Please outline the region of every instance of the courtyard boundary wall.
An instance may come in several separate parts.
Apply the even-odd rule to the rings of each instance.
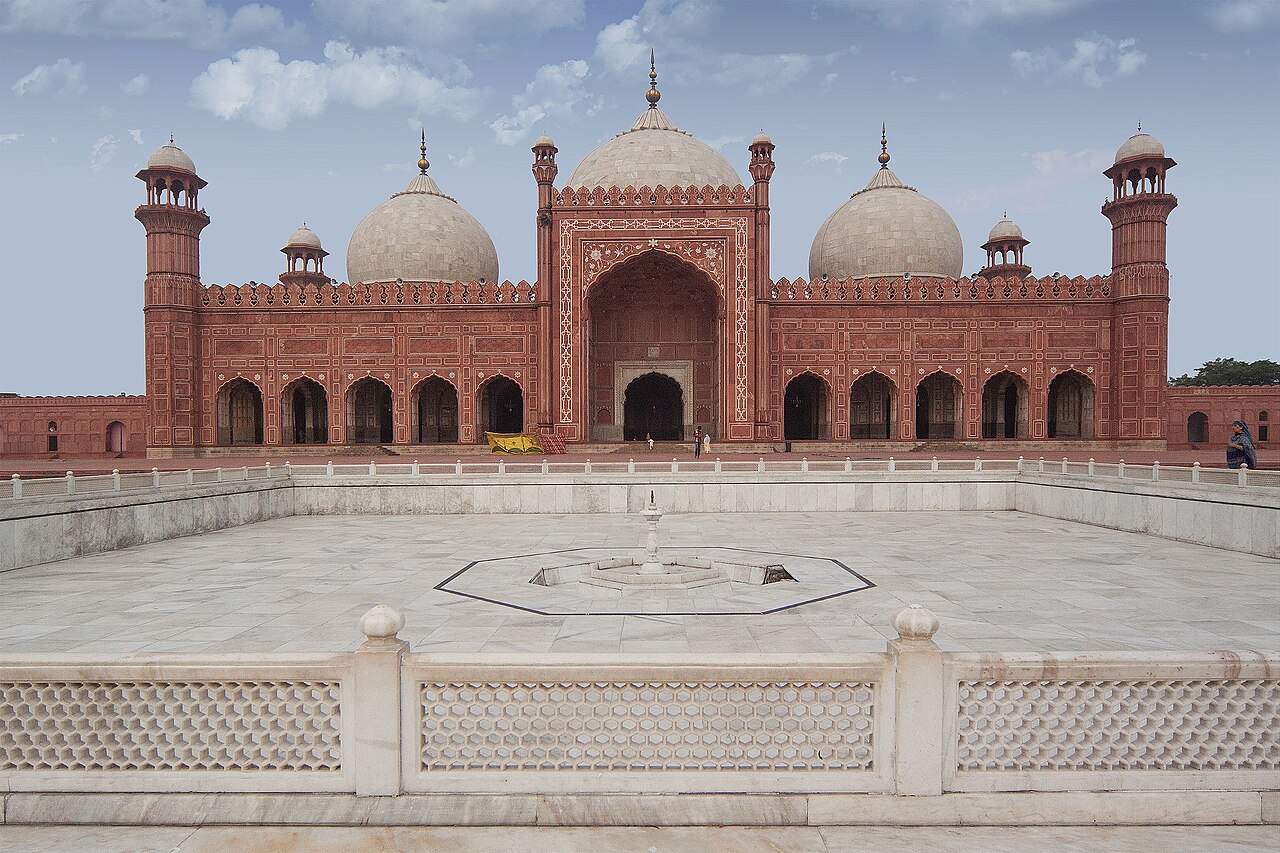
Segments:
[[[367,641],[355,652],[324,656],[123,657],[13,656],[0,657],[0,769],[7,823],[600,825],[946,823],[1280,823],[1280,655],[1273,653],[949,654],[932,643],[939,620],[918,605],[898,613],[885,654],[735,657],[467,655],[412,654],[396,634],[405,624],[396,610],[380,605],[360,620]]]
[[[665,510],[675,512],[1019,511],[1271,557],[1280,557],[1280,472],[1039,460],[963,460],[758,462],[562,463],[505,460],[443,464],[335,464],[176,471],[24,480],[16,476],[0,486],[0,571],[283,517],[320,514],[639,513],[651,490]]]

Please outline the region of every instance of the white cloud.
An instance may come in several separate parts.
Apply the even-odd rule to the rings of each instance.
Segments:
[[[114,157],[118,146],[119,140],[116,136],[110,134],[100,137],[90,148],[90,167],[94,172],[101,171]]]
[[[1217,0],[1217,2],[1203,3],[1202,12],[1216,29],[1225,33],[1242,33],[1255,32],[1280,26],[1280,0]]]
[[[143,141],[141,129],[129,129],[128,132],[133,141],[140,146],[144,144]]]
[[[83,62],[75,62],[65,57],[57,60],[51,65],[40,65],[14,83],[11,89],[19,96],[49,92],[56,97],[65,97],[80,94],[88,90],[84,82],[85,66]]]
[[[332,30],[342,32],[346,38],[369,44],[396,44],[436,50],[443,49],[459,55],[497,56],[514,47],[531,43],[550,30],[580,27],[585,18],[584,0],[542,0],[520,3],[509,0],[435,0],[431,2],[409,2],[405,0],[315,0],[314,7],[317,17]]]
[[[521,94],[513,98],[514,114],[499,115],[488,125],[494,131],[498,142],[505,145],[517,144],[526,138],[536,126],[548,119],[572,121],[582,113],[593,116],[602,107],[601,99],[588,93],[583,83],[589,72],[589,64],[580,58],[553,65],[543,65],[536,71],[533,79]]]
[[[1099,179],[1102,171],[1111,163],[1112,153],[1101,149],[1086,149],[1070,152],[1061,148],[1024,154],[1032,172],[1023,178],[1008,184],[975,189],[939,200],[945,208],[956,213],[994,211],[1006,208],[1010,210],[1033,211],[1046,209],[1061,187],[1084,180]]]
[[[1045,74],[1068,79],[1076,79],[1095,89],[1115,78],[1134,74],[1147,60],[1147,55],[1136,49],[1136,38],[1117,40],[1105,35],[1094,33],[1074,39],[1072,55],[1064,59],[1053,48],[1043,48],[1035,51],[1015,50],[1010,55],[1011,66],[1023,77]]]
[[[139,96],[145,93],[149,88],[150,80],[147,74],[140,73],[125,83],[121,85],[121,90],[124,94],[132,96]]]
[[[1032,23],[1063,17],[1094,3],[1097,0],[833,0],[832,4],[870,17],[881,25],[895,29],[906,30],[929,27],[945,32],[957,29],[967,30]]]
[[[229,14],[223,6],[200,0],[59,0],[13,0],[0,8],[0,34],[42,34],[59,36],[179,41],[207,49],[242,43],[275,44],[299,41],[305,35],[302,23],[285,24],[282,12],[274,6],[250,3]]]
[[[92,113],[95,117],[102,121],[109,121],[116,115],[112,109],[104,105],[100,105],[93,108]]]
[[[807,159],[806,163],[819,164],[834,163],[836,173],[842,171],[841,167],[848,157],[833,151],[825,151],[814,154]]]
[[[16,133],[8,133],[4,134],[0,134],[0,144],[5,144],[14,142],[21,138],[24,134]]]
[[[890,81],[895,84],[902,85],[910,85],[919,82],[919,78],[909,75],[901,75],[895,70],[890,70]]]
[[[347,106],[368,110],[392,104],[410,104],[428,115],[447,115],[464,121],[475,114],[481,90],[451,84],[437,77],[429,76],[417,68],[410,53],[400,48],[380,48],[358,53],[342,42],[330,41],[324,47],[324,61],[294,60],[284,64],[273,49],[249,48],[213,63],[191,83],[192,104],[224,119],[242,119],[269,130],[281,130],[296,118],[317,118],[328,106]]]
[[[462,155],[446,154],[448,160],[458,169],[464,169],[474,164],[477,159],[476,153],[474,147],[469,146]]]
[[[713,138],[704,140],[707,145],[718,150],[722,149],[728,145],[746,145],[747,141],[747,137],[743,135],[724,135]]]

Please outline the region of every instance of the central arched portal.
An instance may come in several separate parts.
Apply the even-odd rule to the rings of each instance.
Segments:
[[[722,414],[720,345],[723,319],[722,302],[717,287],[705,273],[671,255],[653,249],[608,270],[589,290],[587,299],[590,436],[595,441],[643,440],[648,432],[656,440],[688,440],[697,425],[716,436]]]
[[[644,440],[650,436],[656,441],[680,441],[683,437],[683,417],[684,409],[682,388],[676,380],[660,373],[650,372],[631,381],[625,389],[623,435],[624,440]]]

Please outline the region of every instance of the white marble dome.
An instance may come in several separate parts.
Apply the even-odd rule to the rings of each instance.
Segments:
[[[1163,145],[1150,134],[1139,132],[1124,142],[1117,151],[1114,162],[1118,163],[1131,158],[1143,156],[1165,157],[1165,150]]]
[[[365,216],[354,230],[347,252],[347,272],[350,283],[391,282],[400,279],[411,281],[469,281],[483,279],[492,282],[498,281],[498,261],[495,246],[485,228],[454,200],[444,195],[430,175],[416,175],[405,191],[396,194]]]
[[[302,226],[295,230],[289,237],[286,244],[288,246],[306,247],[319,249],[323,248],[317,235],[303,223]]]
[[[963,247],[960,233],[953,220],[940,205],[902,183],[892,171],[885,167],[877,171],[865,189],[856,193],[823,223],[813,241],[809,262],[810,280],[826,275],[832,279],[910,275],[960,278],[962,273]]]
[[[736,186],[743,182],[734,168],[717,150],[676,127],[666,113],[652,105],[640,115],[630,129],[601,144],[584,158],[563,186],[575,188],[641,187]]]
[[[994,225],[989,233],[988,242],[1005,239],[1023,239],[1023,233],[1020,227],[1006,217]]]
[[[197,174],[194,162],[179,148],[170,141],[150,155],[147,161],[147,168],[170,168],[185,171],[193,174]]]

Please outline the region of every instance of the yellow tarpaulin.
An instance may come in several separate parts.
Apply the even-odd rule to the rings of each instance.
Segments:
[[[540,442],[539,434],[535,432],[513,433],[498,433],[485,431],[485,436],[491,448],[492,453],[516,454],[529,453],[542,453],[543,449]]]

